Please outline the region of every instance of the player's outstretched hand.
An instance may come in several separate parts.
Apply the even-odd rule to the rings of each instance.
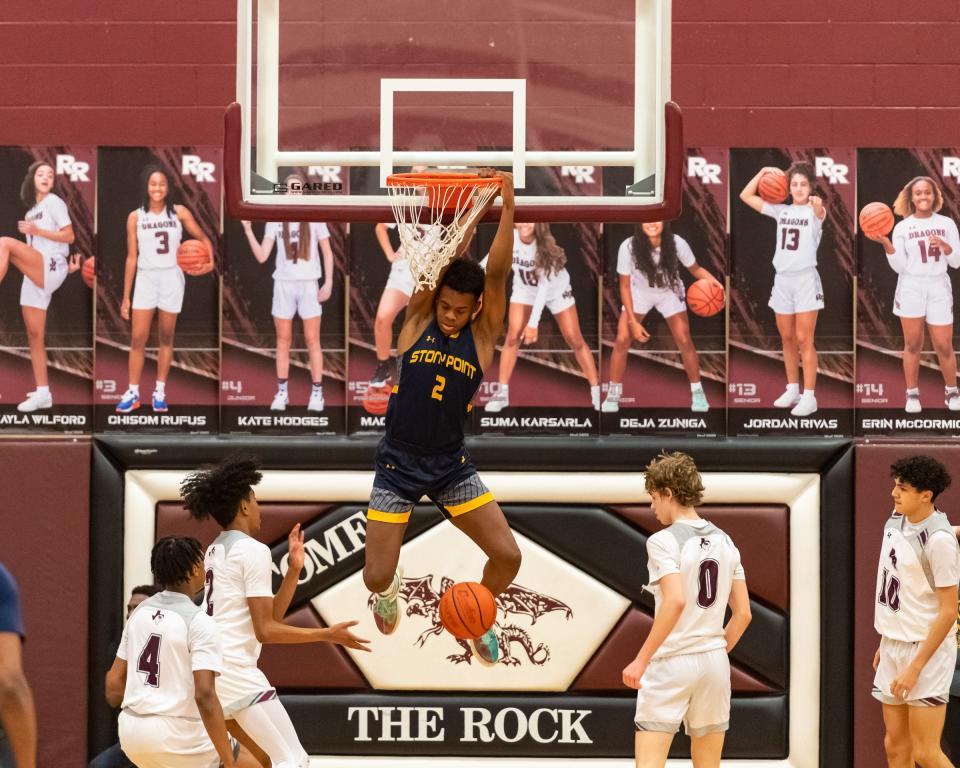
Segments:
[[[635,659],[623,670],[622,677],[624,684],[628,687],[639,690],[641,687],[641,679],[648,665],[639,659]]]
[[[535,344],[538,339],[538,328],[535,327],[528,326],[524,328],[523,335],[523,344],[526,345]]]
[[[349,629],[355,626],[359,623],[355,620],[336,624],[328,628],[328,640],[334,643],[351,649],[370,652],[370,648],[366,646],[371,641],[355,636]]]
[[[892,243],[888,236],[880,234],[875,233],[871,234],[863,231],[864,236],[873,241],[885,246],[889,244],[892,248]]]
[[[299,575],[304,565],[305,557],[304,534],[298,522],[293,528],[288,536],[288,570],[292,569]]]
[[[781,169],[776,167],[769,166],[762,169],[761,173],[771,173],[782,176],[786,176],[785,171]]]
[[[634,319],[628,322],[629,329],[632,335],[637,342],[644,343],[650,339],[650,334],[638,320]]]

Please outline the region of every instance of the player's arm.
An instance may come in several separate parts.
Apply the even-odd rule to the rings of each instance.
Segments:
[[[911,663],[891,682],[891,694],[904,699],[915,686],[923,668],[956,625],[957,619],[958,589],[956,584],[951,586],[939,587],[935,589],[938,607],[936,618],[931,623],[925,638],[918,646]]]
[[[478,320],[482,338],[491,345],[495,344],[501,333],[506,310],[506,282],[512,267],[514,235],[514,218],[515,202],[512,173],[496,171],[495,174],[501,178],[501,209],[499,225],[488,254],[483,295],[483,307]]]
[[[58,230],[44,230],[37,227],[35,223],[30,221],[21,221],[18,228],[20,232],[35,237],[40,237],[50,241],[61,243],[72,244],[75,240],[75,234],[72,224],[68,224]]]
[[[545,305],[550,279],[545,275],[541,275],[538,283],[536,296],[532,306],[530,316],[523,332],[523,344],[534,344],[538,339],[538,328]]]
[[[194,238],[202,242],[210,255],[210,259],[208,263],[201,268],[190,273],[193,277],[209,273],[214,269],[215,263],[215,251],[211,241],[199,226],[190,210],[184,206],[179,205],[175,205],[174,208],[185,230]]]
[[[623,671],[623,682],[629,687],[638,689],[643,675],[650,661],[656,652],[674,629],[685,608],[685,599],[683,595],[681,579],[679,572],[662,575],[658,583],[661,591],[661,600],[650,632],[636,657]]]
[[[319,289],[318,300],[322,303],[329,299],[332,293],[333,281],[333,254],[329,234],[328,236],[318,239],[323,261],[323,283]]]
[[[105,697],[110,706],[116,708],[121,705],[125,689],[127,670],[127,661],[115,656],[112,666],[107,672],[105,678]]]
[[[202,669],[193,671],[195,694],[195,700],[206,731],[220,758],[223,768],[233,768],[235,763],[221,705],[215,691],[215,672]]]
[[[137,268],[138,250],[137,228],[138,212],[135,210],[130,213],[127,220],[127,256],[125,261],[123,295],[121,307],[121,316],[126,320],[130,320],[131,296],[133,284]]]
[[[330,642],[356,650],[369,651],[367,640],[356,637],[350,630],[358,621],[343,622],[326,628],[307,628],[291,626],[276,620],[273,615],[274,605],[274,598],[262,597],[248,597],[247,602],[257,641],[264,644],[294,644],[318,642]]]
[[[749,595],[745,579],[735,579],[732,583],[728,604],[731,610],[731,616],[724,629],[724,633],[726,640],[726,649],[728,653],[736,646],[752,619]]]
[[[826,209],[822,199],[819,196],[811,195],[809,201],[812,208],[817,219],[823,221],[826,215]]]
[[[758,192],[759,182],[761,177],[768,172],[785,176],[784,172],[781,169],[772,167],[764,167],[748,182],[740,194],[740,199],[750,207],[758,212],[762,212],[765,201],[759,196]]]
[[[36,768],[37,735],[36,718],[32,693],[22,669],[21,654],[21,636],[13,632],[0,632],[0,723],[7,735],[14,759],[14,764],[20,768]]]
[[[389,237],[389,228],[387,224],[381,222],[376,224],[375,229],[375,235],[379,245],[385,256],[390,263],[396,262],[398,255],[393,247]]]
[[[953,268],[960,268],[960,238],[956,225],[952,220],[948,220],[946,231],[946,237],[942,238],[935,236],[931,238],[931,245],[938,245],[942,253],[946,256],[946,260],[949,266]]]
[[[305,555],[304,544],[304,534],[298,522],[293,528],[288,536],[288,566],[280,587],[273,599],[273,618],[279,622],[283,621],[298,585],[298,580],[304,564]]]
[[[723,284],[711,273],[705,268],[695,261],[688,269],[691,275],[696,279],[705,279],[723,288]]]
[[[637,320],[633,306],[632,293],[629,275],[618,274],[618,278],[621,301],[625,311],[628,327],[631,334],[636,341],[643,343],[649,340],[650,335],[640,322]]]
[[[262,243],[257,241],[256,237],[253,232],[251,222],[247,220],[242,220],[241,223],[252,253],[257,261],[262,264],[267,261],[273,249],[275,238],[265,233]]]

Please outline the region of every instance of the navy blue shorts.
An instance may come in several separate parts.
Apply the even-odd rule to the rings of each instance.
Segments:
[[[459,449],[438,454],[424,454],[402,448],[384,438],[378,446],[375,463],[376,471],[367,516],[371,520],[395,523],[407,523],[415,503],[425,496],[431,499],[446,517],[455,517],[477,508],[493,500],[492,494],[479,477],[471,458],[462,445]]]

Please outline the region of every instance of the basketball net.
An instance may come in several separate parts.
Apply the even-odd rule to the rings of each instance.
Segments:
[[[500,179],[496,177],[480,177],[474,174],[450,173],[407,173],[388,176],[387,186],[399,236],[416,289],[435,289],[441,272],[455,256],[465,234],[500,189]]]

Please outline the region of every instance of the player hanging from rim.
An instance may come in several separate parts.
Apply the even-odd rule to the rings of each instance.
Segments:
[[[695,512],[705,488],[691,456],[678,452],[660,455],[645,468],[645,484],[656,519],[666,527],[647,540],[649,583],[655,597],[655,617],[651,631],[635,659],[623,671],[624,684],[637,690],[635,752],[637,768],[663,768],[673,739],[682,721],[690,739],[693,764],[699,768],[719,767],[725,733],[729,726],[731,683],[728,653],[736,646],[751,620],[750,601],[739,552],[728,535]],[[728,603],[732,612],[729,622],[723,626]]]
[[[500,507],[479,477],[463,443],[463,424],[473,397],[494,354],[495,345],[502,331],[506,303],[505,286],[512,263],[514,198],[511,174],[482,168],[479,175],[501,177],[501,219],[490,251],[486,273],[474,262],[459,257],[468,247],[482,212],[475,217],[458,248],[457,256],[444,268],[435,290],[421,290],[412,296],[398,340],[399,381],[390,398],[386,418],[386,432],[377,449],[376,470],[367,516],[364,576],[365,586],[376,595],[372,606],[377,627],[385,634],[393,633],[399,621],[398,597],[403,571],[397,567],[404,531],[414,505],[425,495],[488,556],[481,581],[495,597],[510,584],[520,568],[521,553]],[[492,629],[473,643],[477,654],[487,664],[499,660],[499,646]]]
[[[708,270],[698,264],[688,242],[673,232],[669,222],[651,222],[637,225],[633,236],[623,241],[619,248],[617,262],[619,289],[622,305],[615,342],[610,361],[610,380],[602,408],[604,412],[619,412],[623,378],[629,349],[633,340],[644,344],[650,337],[642,323],[649,311],[655,307],[664,319],[678,348],[691,387],[691,412],[708,412],[709,405],[700,380],[699,357],[690,334],[684,286],[679,274],[679,265],[683,265],[694,278],[707,280],[723,286]]]
[[[778,408],[790,408],[793,416],[809,416],[818,409],[815,393],[818,361],[815,345],[815,331],[819,311],[824,308],[823,288],[817,268],[817,251],[821,238],[826,212],[822,199],[812,194],[815,182],[814,171],[808,163],[794,163],[785,174],[780,168],[764,167],[746,185],[740,195],[741,201],[762,214],[778,221],[773,263],[776,273],[769,304],[774,311],[781,340],[787,383],[786,390],[772,404]],[[772,204],[765,201],[758,194],[759,179],[767,172],[788,177],[791,204]],[[800,392],[800,364],[803,368],[803,393]]]
[[[392,342],[393,324],[397,315],[407,306],[414,291],[414,282],[402,245],[395,250],[392,245],[388,231],[397,227],[395,223],[377,223],[375,229],[376,238],[383,253],[392,266],[378,305],[374,325],[374,336],[377,365],[375,372],[369,383],[371,387],[385,387],[392,375],[390,363],[393,346]],[[416,165],[411,167],[411,172],[420,173],[427,171],[427,166]]]
[[[274,282],[272,312],[276,333],[276,368],[278,388],[270,407],[272,411],[285,411],[289,402],[288,387],[290,352],[293,339],[293,317],[300,314],[308,353],[312,385],[307,411],[324,411],[323,385],[323,358],[320,336],[322,304],[330,298],[333,285],[333,258],[328,227],[322,222],[280,223],[267,223],[262,242],[258,242],[248,221],[241,221],[242,225],[254,256],[260,264],[267,262],[275,242],[277,246],[276,267],[272,275]],[[287,175],[285,180],[291,194],[302,194],[304,179],[299,173]]]
[[[366,642],[349,632],[356,622],[342,622],[327,628],[301,628],[282,623],[292,599],[304,561],[304,540],[298,523],[288,537],[289,553],[288,568],[276,596],[272,590],[272,560],[270,549],[256,538],[261,531],[261,514],[253,487],[262,479],[256,460],[232,455],[213,468],[190,474],[180,485],[185,507],[194,519],[204,520],[211,516],[223,530],[206,550],[204,562],[206,573],[205,607],[219,627],[225,667],[217,684],[217,691],[230,731],[269,768],[270,764],[278,768],[307,768],[309,759],[302,747],[288,715],[263,672],[257,666],[262,643],[293,643],[332,642],[356,650],[367,651]]]
[[[960,268],[960,239],[956,223],[951,219],[939,213],[943,203],[942,191],[931,177],[919,176],[910,180],[900,192],[893,206],[895,213],[903,218],[892,231],[893,240],[884,235],[865,235],[883,246],[890,266],[898,275],[893,312],[900,317],[904,340],[903,366],[906,388],[905,411],[918,414],[922,409],[919,390],[920,359],[924,344],[924,327],[928,330],[945,385],[945,404],[950,411],[960,411],[960,394],[957,387],[957,367],[952,340],[953,332],[953,290],[947,267]]]
[[[567,259],[563,248],[558,245],[547,223],[520,223],[515,225],[513,248],[513,280],[508,313],[508,330],[501,350],[498,374],[498,386],[493,397],[484,407],[486,412],[498,412],[509,406],[509,382],[515,366],[521,341],[526,345],[537,343],[538,328],[544,307],[549,308],[564,338],[589,384],[593,409],[599,410],[599,381],[593,352],[585,342],[581,330],[569,275],[565,267]]]
[[[183,303],[185,284],[184,273],[177,264],[176,256],[184,228],[194,238],[201,241],[211,255],[210,263],[192,275],[208,274],[214,267],[212,243],[199,226],[190,210],[172,202],[170,178],[161,166],[153,164],[143,170],[141,178],[141,204],[127,217],[127,247],[121,315],[124,320],[131,320],[131,339],[128,363],[129,385],[115,409],[119,413],[130,413],[140,407],[139,384],[144,362],[145,350],[155,311],[157,315],[157,372],[151,407],[156,414],[168,411],[165,387],[172,362],[175,327]]]
[[[934,501],[952,480],[942,464],[927,456],[911,456],[892,464],[894,512],[884,526],[876,584],[875,627],[882,640],[872,662],[876,672],[872,695],[881,702],[886,732],[884,746],[890,768],[912,768],[916,762],[923,766],[951,766],[940,745],[957,657],[957,643],[954,636],[957,618],[958,584],[960,577],[960,548],[945,514],[937,509]]]
[[[112,668],[106,674],[105,693],[110,706],[123,706],[119,719],[119,740],[124,754],[139,768],[206,768],[218,764],[225,768],[256,765],[249,756],[237,761],[239,745],[228,735],[221,706],[216,694],[215,679],[223,669],[217,625],[192,599],[204,584],[203,550],[195,539],[169,536],[158,540],[151,553],[151,566],[155,581],[162,591],[142,601],[127,620]]]
[[[53,402],[49,386],[45,340],[46,315],[52,296],[70,273],[81,268],[80,254],[69,255],[69,247],[75,238],[67,205],[54,191],[55,169],[48,163],[39,161],[30,165],[21,185],[20,198],[27,211],[23,220],[18,221],[18,231],[26,237],[26,243],[13,237],[0,237],[0,283],[12,263],[23,275],[20,300],[36,388],[16,407],[20,413],[52,408]]]

